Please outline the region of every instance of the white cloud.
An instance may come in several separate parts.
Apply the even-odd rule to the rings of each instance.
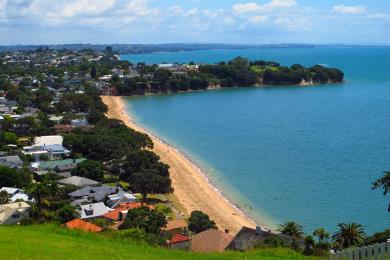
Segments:
[[[341,5],[335,5],[337,6],[333,6],[332,10],[336,13],[343,14],[363,14],[368,12],[367,7],[362,5],[349,6]]]
[[[248,19],[248,22],[253,24],[257,24],[265,22],[267,19],[267,17],[266,16],[256,15],[257,16],[253,16]]]
[[[234,12],[238,14],[244,14],[256,12],[270,12],[278,9],[282,9],[292,7],[297,5],[296,1],[294,0],[271,0],[271,1],[265,4],[261,5],[254,2],[244,3],[235,4],[233,7]]]

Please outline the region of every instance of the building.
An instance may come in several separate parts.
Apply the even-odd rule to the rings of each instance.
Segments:
[[[265,229],[261,227],[257,226],[256,229],[251,228],[247,227],[243,227],[236,235],[233,239],[228,246],[228,250],[233,250],[244,251],[248,250],[252,248],[261,241],[267,238],[274,236],[280,238],[287,243],[291,243],[293,240],[293,238],[287,235],[281,234],[276,234],[271,232],[271,230]],[[304,246],[303,241],[295,241],[298,246]]]
[[[188,235],[188,225],[186,221],[178,219],[179,220],[171,220],[167,222],[166,227],[162,228],[162,231],[170,237],[172,237],[176,235],[177,234],[183,234]]]
[[[23,166],[23,162],[20,158],[20,157],[16,155],[14,156],[8,156],[0,157],[0,165],[15,169],[24,167]]]
[[[69,155],[70,151],[63,147],[63,137],[59,135],[54,136],[47,136],[35,137],[33,146],[24,146],[22,153],[26,155],[31,155],[35,157],[35,161],[39,161],[40,156],[44,155],[48,156],[50,160],[61,159],[65,156]]]
[[[29,218],[29,216],[31,208],[27,203],[23,202],[17,202],[15,203],[0,205],[0,225],[10,225],[19,223],[24,219]]]
[[[16,201],[32,201],[28,198],[30,197],[26,194],[24,192],[22,189],[9,187],[2,187],[0,190],[0,192],[3,191],[7,192],[9,195],[10,196],[9,201],[13,203]]]
[[[192,237],[191,246],[191,250],[195,252],[203,253],[216,252],[223,252],[229,245],[233,239],[232,235],[226,232],[215,229],[210,229],[197,234]]]
[[[128,212],[129,211],[143,206],[142,205],[140,202],[136,202],[134,203],[123,203],[119,205],[114,209],[103,215],[103,217],[111,221],[116,222],[122,222],[126,216]],[[153,205],[144,205],[147,207],[153,210],[156,207]]]
[[[65,185],[71,185],[79,187],[93,186],[97,186],[100,185],[100,182],[95,181],[84,177],[75,176],[71,176],[73,177],[66,178],[58,181],[58,183]]]
[[[86,232],[90,232],[97,233],[102,231],[102,228],[94,224],[84,221],[80,219],[75,219],[73,220],[68,222],[64,224],[64,226],[70,229],[74,229],[81,230]]]
[[[91,203],[92,202],[99,202],[103,201],[106,196],[118,193],[120,191],[122,191],[122,188],[112,187],[105,185],[104,185],[96,187],[92,186],[87,186],[83,188],[70,193],[68,195],[72,201],[73,206],[74,205],[79,205],[83,203],[83,204],[87,202]]]
[[[111,195],[108,196],[108,201],[107,203],[108,207],[112,208],[116,208],[119,205],[125,203],[133,203],[138,201],[136,197],[131,193],[123,191],[119,191],[118,193]]]
[[[191,239],[188,237],[184,235],[179,234],[175,234],[168,242],[168,246],[172,249],[178,249],[185,250],[189,250],[191,246]]]
[[[99,203],[88,204],[84,205],[80,205],[81,210],[80,211],[80,218],[83,219],[94,219],[100,217],[109,212],[108,208],[105,206],[103,202],[99,202]]]

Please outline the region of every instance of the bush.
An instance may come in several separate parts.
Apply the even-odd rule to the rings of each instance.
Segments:
[[[157,245],[162,246],[166,245],[166,243],[165,239],[161,236],[155,234],[147,233],[142,229],[136,228],[133,228],[125,230],[120,230],[114,233],[114,237],[125,240],[128,239],[132,240],[145,242],[151,245]]]
[[[275,235],[271,235],[257,242],[254,247],[257,248],[270,248],[285,247],[289,247],[291,246],[287,243],[281,238]]]
[[[79,214],[75,207],[69,204],[65,205],[57,211],[57,217],[61,223],[65,223],[79,217]]]

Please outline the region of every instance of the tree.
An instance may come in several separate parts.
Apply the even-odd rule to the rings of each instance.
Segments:
[[[390,192],[390,170],[389,172],[385,172],[385,175],[381,178],[375,181],[372,185],[372,189],[384,188],[383,189],[383,194],[386,195]]]
[[[351,223],[342,223],[338,224],[339,229],[332,237],[333,241],[337,244],[339,248],[347,248],[351,246],[356,245],[360,243],[364,240],[365,236],[365,233],[363,228],[362,225],[353,222]]]
[[[10,198],[9,194],[5,191],[0,191],[0,205],[7,204],[9,203],[9,198]]]
[[[13,169],[5,166],[0,166],[0,187],[15,187],[22,188],[28,186],[31,182],[31,178],[30,174],[26,171],[17,169]]]
[[[166,216],[162,213],[155,210],[151,210],[150,208],[146,207],[139,207],[128,212],[124,221],[119,227],[121,230],[125,229],[136,228],[143,229],[146,233],[150,233],[159,234],[161,230],[161,228],[166,226],[167,222],[166,220]]]
[[[206,230],[213,228],[215,229],[217,228],[215,222],[209,218],[209,216],[201,211],[196,210],[196,211],[191,212],[191,214],[188,220],[188,229],[195,233],[199,233]]]
[[[138,172],[132,174],[129,179],[130,188],[135,192],[141,193],[143,202],[146,202],[147,198],[147,194],[154,194],[169,193],[173,191],[173,189],[171,186],[171,179],[167,176],[163,176],[159,174],[156,170],[151,169],[149,170],[145,170]]]
[[[372,189],[384,188],[383,189],[383,194],[386,195],[390,192],[390,170],[389,172],[385,172],[385,175],[381,178],[375,181],[372,185]],[[388,206],[388,210],[390,213],[390,203]]]
[[[311,235],[309,235],[305,237],[304,242],[305,245],[304,252],[305,255],[309,255],[313,254],[315,243],[315,241]]]
[[[302,226],[296,223],[296,222],[291,221],[283,224],[279,225],[278,231],[279,231],[283,234],[291,236],[297,238],[302,238],[302,237],[304,234]]]
[[[318,242],[321,243],[326,242],[326,241],[329,237],[329,233],[325,231],[325,229],[321,227],[316,229],[315,229],[313,233],[313,237],[314,236],[318,238]]]
[[[91,78],[94,79],[96,78],[97,74],[96,66],[93,65],[91,68],[90,73]]]
[[[47,197],[49,193],[48,187],[44,184],[46,183],[37,183],[39,184],[35,184],[31,189],[29,193],[29,198],[34,200],[36,204],[37,210],[38,219],[42,217],[42,212],[44,208],[44,201]]]
[[[102,181],[104,177],[104,168],[102,163],[96,161],[90,160],[86,160],[82,162],[78,164],[77,164],[76,168],[71,171],[72,176],[78,176],[87,178],[92,179],[98,181]]]
[[[66,204],[57,211],[57,216],[61,223],[65,223],[79,217],[79,213],[75,207],[69,204]]]

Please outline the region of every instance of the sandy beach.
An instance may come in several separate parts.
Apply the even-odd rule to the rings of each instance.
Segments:
[[[198,167],[177,150],[171,147],[146,131],[146,130],[136,124],[127,114],[124,103],[120,97],[107,96],[103,96],[102,99],[109,109],[106,115],[110,118],[115,118],[123,121],[128,126],[140,132],[147,133],[152,139],[154,143],[154,147],[153,151],[160,156],[162,161],[170,166],[170,172],[175,196],[188,215],[194,210],[200,210],[206,213],[216,222],[219,229],[223,230],[228,229],[232,234],[236,234],[242,226],[254,227],[255,223],[231,203],[214,187],[212,185]]]

